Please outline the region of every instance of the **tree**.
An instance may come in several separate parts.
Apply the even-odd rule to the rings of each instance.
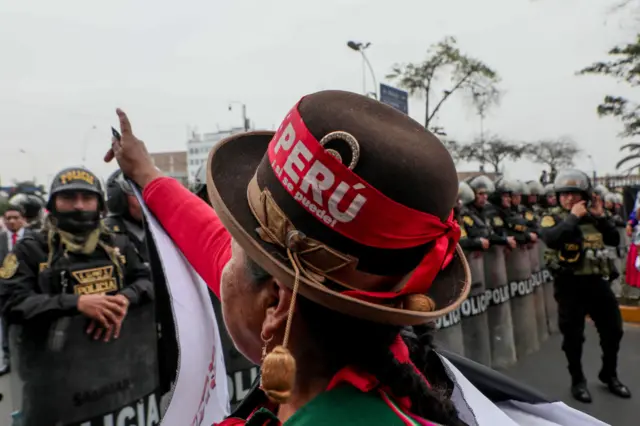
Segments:
[[[449,152],[453,160],[456,165],[461,161],[465,160],[463,153],[464,144],[462,145],[456,141],[451,139],[445,138],[440,139]]]
[[[484,142],[484,120],[489,109],[499,104],[502,93],[495,87],[490,87],[483,89],[476,87],[470,89],[471,102],[476,111],[476,112],[480,119],[480,140]]]
[[[495,173],[500,173],[503,162],[507,160],[517,160],[521,158],[525,151],[525,146],[507,141],[498,136],[494,135],[487,139],[477,138],[473,143],[462,146],[461,153],[462,158],[468,161],[477,161],[483,166],[486,164],[492,165]]]
[[[555,140],[550,139],[528,144],[526,146],[524,153],[531,161],[548,166],[552,170],[557,170],[563,167],[572,167],[574,159],[581,151],[575,142],[570,137],[561,137]]]
[[[640,168],[640,144],[636,143],[629,143],[631,144],[626,144],[621,147],[619,151],[629,150],[630,154],[622,158],[616,165],[616,169],[621,169],[625,164],[628,167],[622,172],[628,174]],[[632,166],[628,166],[629,161],[630,162],[634,160],[636,160]]]
[[[395,64],[387,76],[388,79],[395,80],[400,87],[405,89],[413,96],[424,97],[426,109],[425,116],[425,128],[431,129],[432,120],[436,117],[442,106],[455,92],[460,91],[470,93],[473,89],[480,93],[497,91],[497,85],[500,80],[497,72],[481,61],[461,52],[454,37],[446,37],[442,40],[431,46],[424,61],[420,63]],[[435,83],[446,75],[450,78],[449,86],[443,91],[441,96],[437,98]]]
[[[578,75],[603,75],[613,77],[628,84],[634,88],[640,86],[640,33],[634,42],[626,45],[614,47],[607,53],[613,58],[606,62],[597,62],[579,71]],[[598,116],[610,116],[615,117],[623,123],[623,130],[620,134],[621,137],[631,137],[640,135],[640,104],[622,96],[612,95],[606,95],[597,109]]]

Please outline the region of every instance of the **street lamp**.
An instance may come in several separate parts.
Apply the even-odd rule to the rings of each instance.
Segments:
[[[374,71],[365,53],[365,50],[370,47],[371,43],[369,42],[364,43],[362,42],[348,41],[347,46],[353,50],[358,52],[362,55],[363,61],[363,94],[367,95],[371,95],[375,98],[378,99],[377,93],[378,87]],[[366,70],[367,66],[369,68],[374,86],[373,92],[367,92],[366,87]]]
[[[249,129],[249,121],[247,117],[246,108],[246,104],[243,103],[238,101],[233,101],[229,102],[228,110],[231,111],[232,109],[232,105],[235,104],[241,105],[242,110],[242,114],[243,126],[245,132],[250,130]]]

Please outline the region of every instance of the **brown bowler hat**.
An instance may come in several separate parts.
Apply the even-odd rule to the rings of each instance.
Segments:
[[[458,182],[454,164],[447,150],[435,136],[409,117],[382,103],[357,94],[340,91],[322,91],[304,97],[289,113],[277,132],[252,132],[235,135],[220,142],[209,155],[207,185],[212,204],[224,225],[249,256],[282,283],[297,290],[305,297],[333,310],[372,321],[400,325],[414,325],[428,322],[453,310],[468,296],[471,275],[467,263],[458,244],[460,230],[453,220],[452,211],[457,196]]]

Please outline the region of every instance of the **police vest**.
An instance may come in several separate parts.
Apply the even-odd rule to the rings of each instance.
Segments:
[[[461,216],[465,226],[467,233],[467,238],[487,238],[491,235],[491,230],[488,225],[485,221],[485,219],[478,215],[478,213],[468,208],[463,208],[461,211]]]
[[[604,243],[603,235],[597,229],[593,222],[581,219],[579,226],[583,238],[570,241],[563,241],[561,250],[555,250],[547,249],[545,257],[550,264],[555,264],[562,268],[569,268],[574,275],[584,276],[587,275],[596,275],[607,276],[611,273],[609,255]],[[557,209],[553,209],[552,213],[565,220],[569,213],[563,210]]]
[[[50,293],[65,293],[79,295],[107,294],[111,295],[116,293],[124,286],[124,271],[126,260],[123,255],[118,255],[118,264],[113,263],[106,252],[101,247],[97,247],[91,255],[81,255],[70,252],[66,255],[55,254],[52,264],[48,267],[46,262],[40,263],[40,269],[38,278],[40,287],[44,289],[48,289]]]

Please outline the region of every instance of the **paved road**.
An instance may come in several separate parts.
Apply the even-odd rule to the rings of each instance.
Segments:
[[[0,377],[0,392],[3,396],[0,402],[0,425],[5,426],[11,425],[12,402],[10,388],[10,378],[8,374],[4,376]]]
[[[542,345],[541,350],[523,359],[515,366],[506,371],[507,374],[532,386],[547,394],[551,398],[559,399],[575,408],[588,413],[613,426],[638,426],[640,422],[640,407],[638,403],[640,396],[640,326],[626,325],[619,362],[619,375],[621,379],[634,393],[634,399],[624,400],[611,395],[598,381],[597,376],[600,366],[600,352],[598,336],[593,326],[587,326],[586,339],[583,358],[583,365],[594,401],[592,404],[582,404],[572,399],[569,388],[570,381],[566,366],[566,362],[560,348],[562,337],[555,335]]]

